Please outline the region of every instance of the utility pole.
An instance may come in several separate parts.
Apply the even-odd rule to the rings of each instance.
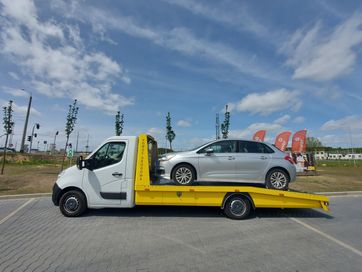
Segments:
[[[22,138],[20,150],[21,153],[24,153],[25,138],[27,133],[27,129],[29,116],[31,107],[32,99],[32,95],[30,95],[29,100],[27,112],[25,121],[23,133]],[[22,90],[24,90],[23,88]]]

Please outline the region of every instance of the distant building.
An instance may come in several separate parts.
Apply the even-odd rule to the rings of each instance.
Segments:
[[[318,160],[346,160],[361,159],[362,161],[362,154],[358,153],[356,154],[349,153],[345,154],[333,152],[321,151],[315,151],[314,154],[315,159]]]

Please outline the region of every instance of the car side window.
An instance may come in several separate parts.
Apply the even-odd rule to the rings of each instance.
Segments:
[[[205,147],[197,153],[206,153],[206,150],[211,148],[212,150],[213,148],[213,153],[236,153],[236,141],[232,141],[229,140],[225,141],[221,141],[213,143]]]
[[[93,168],[93,169],[97,169],[117,163],[121,161],[122,160],[126,144],[125,142],[111,142],[104,145],[92,156]]]
[[[258,142],[244,141],[239,141],[239,152],[242,153],[274,153],[274,151],[269,147],[263,143]]]

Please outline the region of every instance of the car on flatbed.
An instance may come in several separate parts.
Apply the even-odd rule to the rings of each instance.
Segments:
[[[291,157],[274,146],[270,144],[256,141],[235,139],[227,139],[225,140],[217,140],[210,142],[190,151],[166,154],[160,158],[160,168],[164,173],[161,177],[171,180],[180,185],[189,185],[195,182],[224,182],[247,183],[261,184],[268,188],[283,190],[287,189],[290,182],[296,180],[296,169]]]

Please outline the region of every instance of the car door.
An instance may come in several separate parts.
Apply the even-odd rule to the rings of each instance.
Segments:
[[[126,192],[122,190],[122,182],[125,182],[126,173],[127,155],[127,140],[122,141],[110,142],[105,144],[96,151],[89,160],[91,165],[92,170],[86,169],[83,181],[83,184],[91,194],[91,197],[90,201],[91,205],[112,205],[119,206],[122,200],[127,198]]]
[[[264,183],[265,181],[266,170],[267,170],[270,163],[272,157],[270,153],[267,153],[270,148],[268,150],[265,144],[257,142],[249,141],[238,141],[239,146],[238,148],[238,152],[235,156],[236,174],[237,179],[242,182],[257,182]]]
[[[203,181],[230,181],[235,180],[235,157],[237,145],[236,146],[237,142],[233,140],[226,140],[222,141],[215,142],[209,145],[198,151],[198,180]],[[212,148],[213,152],[207,152],[205,151]]]

